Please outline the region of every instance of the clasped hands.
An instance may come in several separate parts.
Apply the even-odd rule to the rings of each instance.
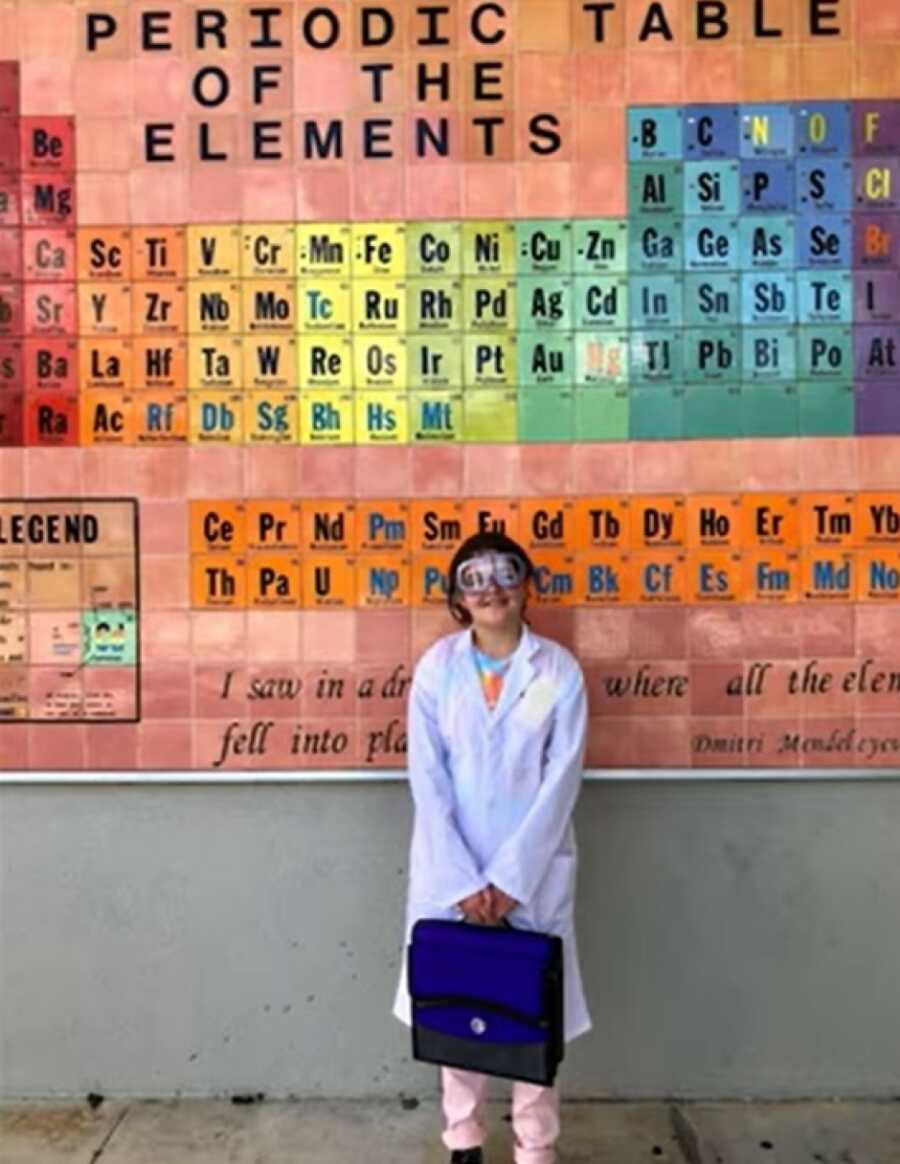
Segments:
[[[515,899],[493,885],[490,884],[457,903],[460,910],[465,916],[467,921],[495,925],[499,924],[518,903]]]

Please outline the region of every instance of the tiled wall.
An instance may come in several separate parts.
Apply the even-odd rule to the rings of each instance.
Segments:
[[[880,0],[732,0],[717,7],[684,2],[528,0],[460,3],[430,18],[416,4],[2,3],[0,18],[0,768],[400,768],[404,762],[403,705],[412,666],[424,646],[452,626],[442,605],[448,557],[461,535],[497,521],[526,543],[541,568],[530,606],[533,625],[571,645],[585,665],[591,701],[590,763],[596,767],[894,767],[900,748],[900,520],[900,92],[900,15]]]

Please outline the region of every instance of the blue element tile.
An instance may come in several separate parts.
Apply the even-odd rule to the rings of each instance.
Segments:
[[[740,165],[737,161],[711,161],[702,162],[689,162],[684,165],[684,210],[687,215],[706,214],[720,214],[735,215],[739,213],[741,204]]]
[[[741,315],[743,325],[761,325],[772,326],[792,324],[796,321],[796,294],[794,273],[781,271],[743,273],[741,277]]]
[[[709,105],[688,105],[684,111],[684,159],[714,159],[737,158],[740,152],[740,110],[736,105],[713,104]]]
[[[795,265],[795,231],[794,218],[789,216],[744,215],[739,221],[739,231],[741,251],[741,270],[766,269],[792,269]]]
[[[683,155],[683,112],[680,106],[629,107],[627,118],[627,133],[628,157],[630,161],[681,160]]]
[[[684,261],[686,271],[737,271],[740,266],[740,246],[737,220],[710,216],[690,216],[684,219]]]
[[[798,375],[803,379],[813,380],[826,379],[851,380],[853,373],[854,352],[852,332],[849,327],[803,326],[798,328],[797,337],[798,359]]]
[[[822,214],[806,214],[797,216],[796,227],[796,266],[802,267],[850,268],[851,264],[852,244],[852,224],[849,216]]]
[[[795,139],[797,152],[799,156],[846,157],[851,156],[851,107],[849,102],[801,102],[794,105]]]
[[[792,107],[786,104],[742,104],[740,112],[740,156],[749,159],[775,159],[791,157],[794,153],[794,119]]]
[[[748,327],[742,331],[742,355],[743,381],[793,381],[796,377],[796,331],[792,328],[778,328]]]
[[[796,278],[797,290],[797,318],[799,323],[851,323],[853,319],[853,303],[854,287],[851,272],[844,270],[837,271],[813,269],[797,270]]]
[[[746,213],[782,213],[793,212],[795,208],[795,170],[793,162],[777,160],[754,160],[741,161],[741,183],[742,211]]]
[[[707,273],[703,274],[686,274],[684,280],[684,318],[687,326],[700,326],[735,325],[740,322],[740,293],[739,276],[734,274]]]
[[[852,204],[853,176],[853,165],[848,159],[809,158],[797,162],[796,175],[795,206],[798,213],[811,211],[840,212],[849,212]]]
[[[735,328],[706,328],[702,329],[687,329],[684,333],[684,374],[686,383],[702,383],[726,381],[739,382],[741,375],[741,332]]]
[[[629,321],[631,327],[681,327],[683,322],[683,279],[680,275],[657,274],[645,276],[632,276],[629,280]]]
[[[666,216],[644,215],[630,219],[629,260],[629,272],[633,274],[639,272],[680,272],[683,267],[683,219]]]

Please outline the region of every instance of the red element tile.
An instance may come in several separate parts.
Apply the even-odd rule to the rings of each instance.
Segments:
[[[188,669],[188,701],[182,708],[182,716],[190,714],[193,699],[193,714],[198,719],[243,719],[249,714],[248,691],[249,668],[245,666],[241,657],[212,664],[198,664]],[[173,705],[172,715],[178,714]],[[145,716],[152,718],[148,709]]]
[[[398,445],[387,447],[360,447],[356,449],[356,493],[357,497],[404,498],[411,495],[411,447]]]
[[[20,90],[20,71],[18,61],[12,60],[0,61],[0,117],[14,116],[18,114]],[[15,56],[14,48],[16,41],[12,28],[8,28],[6,22],[16,19],[16,12],[14,7],[11,11],[0,11],[0,42],[6,46],[5,52]]]
[[[356,624],[357,614],[355,610],[328,611],[303,611],[301,619],[302,658],[307,661],[318,661],[337,664],[354,662],[356,646]]]
[[[20,229],[12,228],[2,228],[0,232],[0,279],[12,281],[22,280],[23,275],[23,233]]]
[[[58,447],[79,445],[78,395],[56,392],[47,392],[33,395],[26,394],[24,405],[24,425],[25,443],[30,446]]]
[[[740,608],[694,608],[687,611],[688,656],[693,659],[742,659],[744,650],[744,631]]]
[[[155,612],[142,612],[141,623],[141,650],[144,663],[154,660],[168,661],[176,659],[189,660],[191,656],[191,614],[187,611],[175,611]]]
[[[357,612],[355,657],[359,663],[383,663],[388,660],[409,660],[411,653],[412,616],[408,609],[400,610],[372,611],[366,610]]]
[[[77,344],[74,339],[58,337],[43,337],[34,339],[26,339],[23,346],[24,384],[27,392],[43,394],[52,391],[63,391],[74,394],[78,391],[77,370]]]
[[[304,447],[299,451],[298,458],[300,483],[299,492],[301,497],[341,497],[350,498],[356,495],[357,454],[359,450],[353,447],[322,448],[316,447]],[[389,490],[382,495],[386,497],[393,495]],[[382,453],[390,450],[380,449]]]
[[[75,148],[75,120],[71,117],[35,116],[22,116],[19,121],[20,137],[20,169],[32,172],[65,172],[74,170],[76,165]]]
[[[743,673],[740,660],[733,662],[694,661],[689,664],[690,682],[690,709],[692,714],[708,717],[721,716],[741,716],[744,704],[743,693],[729,694],[727,686]]]
[[[519,480],[521,495],[550,496],[570,493],[573,484],[572,475],[573,462],[569,454],[569,446],[556,444],[535,444],[520,446]]]
[[[299,493],[301,451],[291,446],[273,446],[267,448],[247,447],[245,453],[246,497],[277,498],[293,498]]]
[[[463,167],[463,216],[469,218],[508,217],[516,201],[516,179],[514,166],[493,162],[468,162]]]
[[[192,709],[192,690],[191,669],[179,659],[143,661],[141,675],[141,714],[143,719],[177,719],[190,717]],[[220,714],[228,714],[230,709],[225,707]]]
[[[24,315],[24,330],[27,335],[59,335],[74,336],[78,333],[76,289],[75,283],[42,283],[30,282],[24,284],[22,300]]]
[[[138,765],[138,727],[133,724],[109,724],[107,725],[88,725],[86,733],[86,768],[98,771],[134,771]]]
[[[61,770],[80,771],[85,769],[87,761],[86,732],[84,725],[64,724],[30,725],[28,749],[30,770],[35,772],[44,770],[53,771]]]
[[[28,227],[55,228],[65,228],[74,226],[76,213],[75,178],[74,173],[55,175],[57,174],[31,175],[26,173],[22,175],[21,187],[23,223]],[[61,273],[59,268],[54,269],[54,277],[75,278],[75,265],[66,262],[65,273]],[[48,278],[47,274],[41,274],[41,268],[37,267],[35,273],[25,277]],[[71,234],[71,248],[74,257],[74,234]],[[26,233],[25,243],[30,240]],[[26,254],[31,253],[26,247]]]
[[[328,221],[345,221],[351,217],[351,168],[345,163],[321,168],[303,168],[296,174],[295,187],[295,211],[297,220],[305,222]]]
[[[26,280],[73,281],[76,277],[76,257],[74,232],[68,229],[44,227],[40,228],[26,228],[22,237],[23,274]],[[48,183],[56,179],[48,176]]]
[[[694,714],[688,721],[691,745],[691,766],[695,768],[742,768],[754,764],[753,753],[740,743],[747,735],[743,720],[739,717],[725,715],[708,717]]]
[[[24,403],[23,392],[5,392],[0,395],[0,448],[12,448],[24,446]]]
[[[681,660],[687,658],[687,608],[661,608],[635,609],[631,627],[630,655],[634,659],[661,660]]]
[[[794,659],[800,652],[800,634],[793,604],[774,607],[750,604],[740,607],[744,644],[745,658],[763,660]]]
[[[11,117],[0,117],[0,171],[17,171],[21,168],[20,161],[20,136],[18,119]]]
[[[435,498],[442,497],[460,497],[463,491],[464,463],[464,451],[461,445],[448,445],[431,447],[413,447],[411,454],[411,466],[412,496]]]
[[[580,659],[626,659],[629,653],[633,610],[629,607],[606,609],[576,608],[574,612],[576,653]]]
[[[503,497],[517,497],[520,487],[520,466],[521,446],[515,444],[491,446],[466,444],[464,448],[464,482],[466,496]]]
[[[639,768],[670,769],[686,768],[691,766],[689,718],[685,716],[662,716],[635,720],[634,766]]]
[[[20,183],[18,174],[14,172],[4,173],[0,163],[0,227],[15,227],[20,226],[22,221],[21,206]]]
[[[8,338],[21,337],[24,333],[24,284],[6,283],[0,285],[0,343]]]
[[[412,164],[407,167],[406,182],[407,214],[410,219],[431,220],[460,218],[462,214],[462,166],[454,160],[446,163],[425,166]]]
[[[138,766],[141,771],[163,770],[174,771],[190,770],[192,762],[192,726],[190,722],[142,722],[138,729]]]

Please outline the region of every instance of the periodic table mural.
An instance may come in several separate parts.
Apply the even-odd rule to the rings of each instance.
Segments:
[[[900,768],[900,5],[880,0],[507,0],[430,3],[158,3],[0,0],[0,770],[11,772],[159,771],[345,773],[405,767],[405,702],[416,657],[453,624],[446,610],[446,570],[455,546],[476,529],[503,528],[529,549],[537,568],[528,607],[531,625],[574,649],[588,679],[591,769]]]

